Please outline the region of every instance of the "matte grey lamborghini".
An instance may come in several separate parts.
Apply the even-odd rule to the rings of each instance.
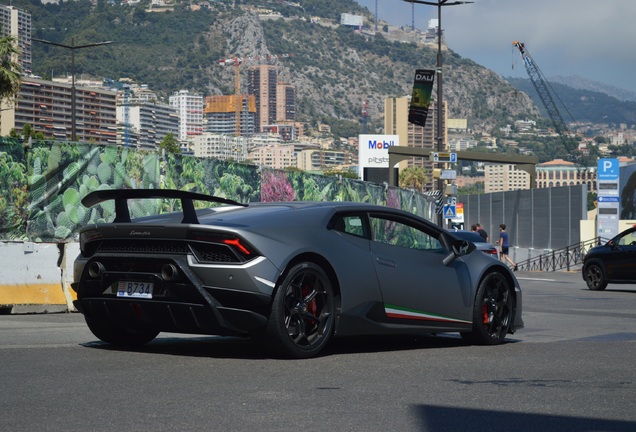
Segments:
[[[80,254],[75,261],[73,289],[77,292],[76,308],[83,314],[90,329],[97,338],[111,344],[133,346],[147,343],[163,332],[251,337],[287,357],[304,358],[317,355],[334,336],[391,334],[422,334],[456,332],[475,344],[500,344],[507,334],[522,328],[522,295],[516,278],[506,266],[476,250],[474,245],[413,214],[387,207],[353,202],[293,202],[244,204],[202,194],[172,190],[107,190],[90,193],[81,201],[87,208],[114,199],[116,214],[114,222],[87,226],[80,231]],[[170,198],[180,200],[183,211],[131,219],[128,199]],[[216,201],[217,206],[196,209],[193,201]]]

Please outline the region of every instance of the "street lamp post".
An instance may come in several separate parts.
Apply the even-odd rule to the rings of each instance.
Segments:
[[[473,3],[473,1],[461,1],[437,0],[437,2],[420,0],[404,0],[405,2],[437,6],[438,12],[438,27],[437,31],[438,43],[437,62],[436,66],[437,84],[437,127],[436,131],[437,139],[437,152],[444,152],[443,115],[442,117],[443,107],[443,93],[442,66],[443,62],[442,53],[442,37],[441,14],[442,6],[450,6]],[[443,179],[438,179],[438,184],[437,189],[443,194]],[[438,225],[442,227],[442,221],[443,217],[440,213],[438,216]],[[443,163],[439,163],[441,167]]]
[[[75,51],[79,49],[87,48],[110,44],[113,42],[109,41],[79,45],[75,45],[73,37],[71,40],[71,45],[67,45],[63,44],[40,39],[32,38],[33,41],[56,46],[71,50],[71,72],[72,78],[71,89],[71,141],[76,143],[76,100],[75,77]]]

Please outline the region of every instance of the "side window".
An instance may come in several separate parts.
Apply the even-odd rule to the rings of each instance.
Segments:
[[[353,235],[360,237],[364,237],[364,230],[363,223],[362,219],[360,215],[347,215],[339,218],[334,225],[334,229],[337,231]]]
[[[636,230],[635,232],[629,233],[625,235],[620,238],[618,244],[622,246],[636,245]]]
[[[372,215],[370,219],[372,232],[372,239],[375,241],[400,247],[414,249],[431,251],[432,252],[444,252],[445,250],[443,246],[437,238],[434,232],[429,233],[420,229],[399,221],[394,220]]]

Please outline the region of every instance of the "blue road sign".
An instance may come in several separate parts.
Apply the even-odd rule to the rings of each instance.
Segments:
[[[445,218],[455,218],[456,216],[456,206],[454,205],[444,205],[443,216]]]
[[[616,158],[603,158],[598,160],[598,167],[597,180],[604,180],[613,181],[618,180],[620,171],[619,168],[619,160]]]

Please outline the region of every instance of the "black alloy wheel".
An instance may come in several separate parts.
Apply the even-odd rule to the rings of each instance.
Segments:
[[[473,311],[473,330],[469,333],[462,333],[462,336],[473,343],[484,345],[493,345],[502,343],[508,332],[512,323],[514,307],[514,297],[511,286],[505,276],[498,272],[493,272],[485,276],[480,285],[476,295],[476,299]]]
[[[585,267],[584,271],[586,283],[589,289],[597,291],[604,290],[607,286],[607,282],[602,267],[597,263],[591,263]]]
[[[327,344],[333,332],[334,326],[334,294],[331,282],[324,270],[316,264],[311,262],[303,262],[292,267],[278,288],[273,303],[267,330],[269,336],[274,342],[283,356],[297,358],[307,358],[317,355]]]

